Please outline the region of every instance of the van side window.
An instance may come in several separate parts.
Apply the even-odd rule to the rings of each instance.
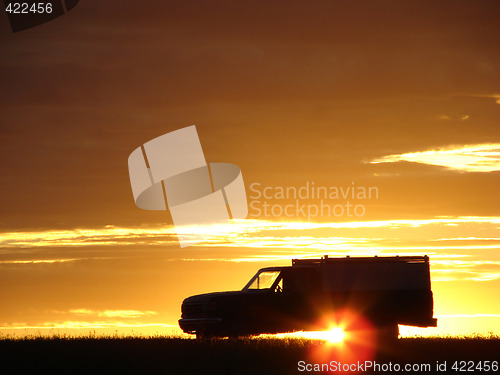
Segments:
[[[273,285],[280,273],[280,271],[263,271],[258,274],[253,281],[248,287],[248,289],[270,289]]]

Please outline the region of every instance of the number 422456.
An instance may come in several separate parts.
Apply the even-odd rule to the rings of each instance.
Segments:
[[[53,8],[50,2],[46,3],[42,2],[30,4],[24,2],[22,3],[13,2],[7,4],[6,11],[7,13],[20,14],[38,13],[39,14],[48,13],[52,13]]]

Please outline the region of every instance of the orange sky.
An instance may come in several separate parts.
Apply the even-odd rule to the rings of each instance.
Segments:
[[[289,265],[292,257],[325,255],[430,254],[439,333],[493,331],[500,335],[500,306],[496,301],[500,286],[499,189],[500,121],[500,5],[491,1],[446,1],[425,5],[419,1],[288,2],[194,1],[95,1],[82,1],[68,14],[46,24],[12,34],[6,16],[0,17],[0,171],[2,178],[0,189],[0,330],[26,332],[24,327],[67,327],[144,330],[144,323],[160,333],[176,326],[182,299],[194,293],[241,288],[260,266]],[[195,123],[208,162],[229,162],[240,166],[247,190],[249,216],[233,234],[221,231],[210,242],[183,249],[178,246],[168,213],[139,210],[134,204],[127,167],[127,156],[141,144],[160,135]],[[259,210],[265,202],[277,210],[293,204],[321,205],[318,198],[297,199],[276,197],[278,188],[298,188],[312,184],[329,188],[375,187],[377,197],[325,199],[325,204],[346,206],[347,202],[364,207],[362,216],[322,214],[306,217],[293,208],[290,215],[265,215]],[[271,198],[256,197],[267,187]]]

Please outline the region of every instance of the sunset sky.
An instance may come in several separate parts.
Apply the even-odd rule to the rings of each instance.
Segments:
[[[500,39],[500,1],[178,1],[82,0],[73,10],[51,22],[13,34],[5,14],[0,17],[0,333],[22,335],[36,332],[177,333],[182,299],[197,293],[241,289],[259,267],[291,264],[291,258],[352,255],[429,255],[438,329],[401,329],[402,334],[443,334],[500,333]],[[180,248],[169,212],[140,210],[134,203],[126,159],[135,148],[158,136],[195,123],[207,162],[233,163],[241,168],[249,206],[249,216],[231,226],[195,229],[212,235],[193,247]],[[325,188],[329,196],[311,195],[318,188]],[[282,195],[283,191],[304,193],[300,196]]]

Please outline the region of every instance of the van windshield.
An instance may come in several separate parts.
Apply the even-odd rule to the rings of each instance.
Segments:
[[[280,274],[280,270],[275,270],[271,271],[264,271],[260,272],[256,275],[255,275],[251,281],[244,289],[270,289]]]

